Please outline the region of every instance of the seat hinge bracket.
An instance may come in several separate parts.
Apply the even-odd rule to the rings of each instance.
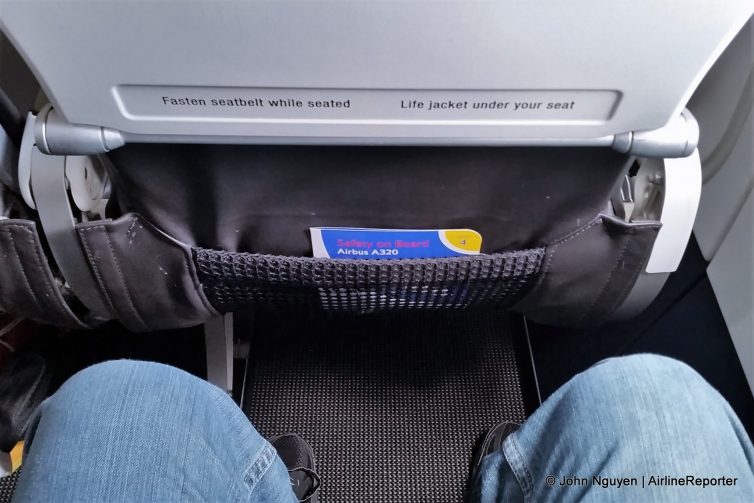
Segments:
[[[100,295],[100,290],[94,277],[77,232],[75,212],[71,204],[72,197],[79,211],[100,214],[104,212],[105,198],[109,185],[104,169],[95,159],[78,156],[48,155],[40,151],[32,133],[39,120],[29,113],[20,149],[18,170],[20,189],[24,200],[32,209],[36,209],[42,230],[61,275],[70,289],[96,319],[105,320],[112,317]]]

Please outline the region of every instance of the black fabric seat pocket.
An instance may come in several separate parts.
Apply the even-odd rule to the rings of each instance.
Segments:
[[[537,282],[514,308],[536,322],[558,326],[586,326],[597,325],[608,320],[610,316],[625,300],[645,266],[651,253],[654,241],[661,226],[659,222],[627,223],[610,215],[602,214],[583,227],[548,244],[541,274]]]
[[[626,223],[610,215],[600,215],[579,229],[540,248],[463,257],[401,260],[338,260],[225,251],[191,247],[167,235],[134,213],[114,220],[81,224],[77,228],[102,294],[113,315],[131,329],[141,331],[198,325],[221,313],[244,309],[291,311],[297,309],[361,314],[406,309],[512,308],[539,322],[568,326],[591,325],[604,322],[625,299],[645,265],[660,226],[658,222]]]
[[[130,145],[111,153],[114,211],[138,213],[174,238],[175,255],[192,263],[182,269],[197,275],[177,292],[196,287],[195,299],[205,294],[209,305],[201,313],[251,308],[288,310],[295,306],[324,311],[362,313],[401,309],[467,308],[484,306],[516,309],[536,320],[561,325],[597,323],[608,318],[627,296],[649,255],[659,223],[625,224],[605,214],[633,159],[609,149],[589,148],[372,147],[313,147],[202,145]],[[381,229],[472,229],[482,234],[482,255],[440,259],[370,261],[314,259],[309,229],[313,227],[351,227]],[[142,310],[165,309],[156,294],[172,295],[170,285],[143,295],[148,306],[133,308],[127,297],[111,300],[119,318],[131,320],[133,327],[146,325]],[[109,256],[104,234],[90,248],[109,261],[108,289],[131,279],[118,280],[117,264]],[[154,282],[152,258],[133,267],[134,281]],[[114,240],[115,256],[133,254],[122,262],[143,260],[143,252]],[[165,321],[188,323],[172,313]],[[194,299],[191,310],[201,307]]]
[[[469,308],[487,306],[507,308],[520,299],[535,281],[545,256],[544,248],[495,254],[441,259],[391,260],[338,260],[281,256],[192,248],[170,237],[137,214],[129,214],[115,220],[78,224],[77,230],[103,297],[112,315],[131,330],[140,331],[182,327],[200,324],[222,313],[242,309],[286,310],[295,309],[335,312],[364,313],[404,309]]]
[[[117,219],[78,224],[77,230],[102,296],[112,315],[132,331],[144,331],[181,328],[197,325],[219,315],[206,300],[198,280],[189,248],[161,231],[136,214],[127,214]]]
[[[87,324],[75,314],[66,297],[69,297],[75,305],[72,295],[54,275],[42,245],[36,223],[31,220],[15,218],[2,218],[0,222],[0,310],[14,315],[23,316],[42,323],[71,328],[86,328]]]

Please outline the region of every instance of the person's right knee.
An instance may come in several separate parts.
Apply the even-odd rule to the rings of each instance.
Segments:
[[[691,384],[693,389],[706,391],[709,386],[697,372],[685,363],[668,357],[654,354],[638,354],[627,356],[611,358],[602,361],[578,375],[577,378],[594,386],[610,386],[619,385],[618,393],[633,393],[653,386],[660,385],[665,389],[677,386],[687,387]]]
[[[578,375],[566,385],[570,403],[577,408],[599,414],[603,417],[608,417],[617,411],[623,416],[640,415],[650,407],[655,411],[668,410],[678,414],[690,412],[702,404],[711,404],[718,405],[724,402],[716,391],[694,370],[685,363],[664,356],[649,354],[639,354],[604,360]]]
[[[591,379],[600,379],[620,374],[643,376],[664,379],[672,375],[682,375],[686,377],[701,378],[691,367],[681,361],[661,355],[647,353],[608,358],[599,362],[580,374],[580,376],[587,376]]]

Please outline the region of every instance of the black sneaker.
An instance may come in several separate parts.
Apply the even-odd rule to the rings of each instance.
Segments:
[[[483,460],[486,456],[495,452],[502,448],[504,440],[511,434],[517,430],[521,425],[509,422],[501,422],[488,431],[484,438],[477,446],[474,452],[468,484],[471,488],[471,484],[475,481],[477,473]]]
[[[300,502],[313,503],[318,503],[318,493],[320,485],[320,478],[316,472],[316,463],[312,448],[302,437],[294,433],[288,433],[268,439],[288,469],[293,491]]]

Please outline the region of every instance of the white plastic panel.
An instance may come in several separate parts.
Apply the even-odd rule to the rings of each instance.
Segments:
[[[754,32],[751,21],[721,57],[700,86],[690,105],[699,121],[702,135],[699,147],[703,159],[704,187],[694,231],[701,250],[706,259],[711,261],[707,273],[748,381],[754,391],[754,267],[754,193],[754,116],[751,105],[751,78],[754,61]]]
[[[662,207],[660,219],[662,226],[654,243],[646,268],[646,273],[667,273],[676,271],[680,263],[692,232],[701,194],[702,184],[701,164],[698,150],[685,158],[657,160],[663,164],[664,190]]]
[[[752,265],[754,261],[754,195],[750,195],[707,270],[708,275],[749,384],[750,388],[754,391],[754,269]]]
[[[705,182],[700,205],[699,213],[695,227],[696,234],[702,253],[707,260],[713,260],[718,249],[725,239],[742,206],[751,192],[754,180],[754,114],[751,114],[745,123],[739,140],[735,145],[727,161],[716,175],[709,180]]]
[[[640,0],[613,2],[594,0],[483,1],[475,0],[371,0],[247,1],[0,0],[0,25],[32,67],[55,106],[69,122],[104,126],[135,135],[199,135],[324,138],[443,138],[481,141],[505,138],[597,138],[628,131],[659,128],[679,112],[710,65],[754,11],[754,0]],[[281,99],[350,102],[350,107],[299,107],[269,111],[269,107],[223,107],[164,104],[163,96],[193,99]],[[429,102],[468,102],[470,109],[432,109]],[[508,103],[503,108],[474,110],[473,103]],[[532,102],[537,108],[516,113],[516,103]],[[401,108],[401,102],[422,101],[425,108]]]
[[[750,72],[754,66],[754,31],[750,21],[729,46],[700,85],[690,102],[689,106],[698,120],[701,132],[699,148],[703,165],[704,187],[695,229],[695,234],[704,257],[711,262],[754,186],[754,116],[751,112],[751,101],[746,96],[753,94],[747,88]],[[734,115],[740,115],[744,120],[739,124],[735,124]]]

